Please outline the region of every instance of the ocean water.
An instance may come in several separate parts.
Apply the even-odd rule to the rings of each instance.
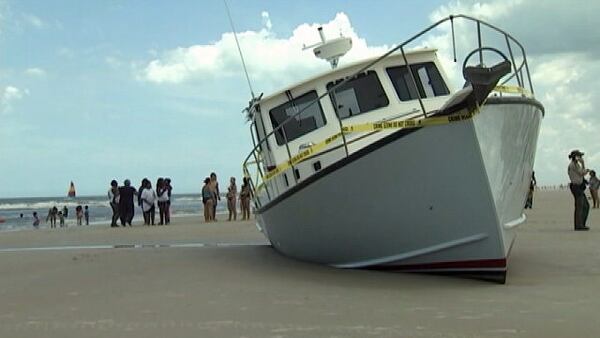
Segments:
[[[49,209],[55,206],[61,211],[65,205],[69,210],[66,222],[67,226],[76,226],[75,208],[79,205],[83,206],[88,205],[90,218],[90,225],[110,224],[112,215],[112,211],[106,196],[84,196],[73,198],[59,198],[55,197],[43,198],[22,198],[0,199],[0,219],[5,221],[0,223],[0,231],[10,231],[33,228],[33,212],[37,212],[41,221],[40,228],[46,228],[50,226],[45,222]],[[176,217],[194,215],[200,216],[203,212],[201,197],[199,194],[176,194],[172,196],[171,207],[171,218]],[[217,207],[217,214],[227,213],[227,205],[226,200],[222,197]],[[142,211],[136,204],[134,222],[143,223]],[[156,211],[156,222],[158,222],[158,208]],[[22,219],[19,214],[23,214]]]

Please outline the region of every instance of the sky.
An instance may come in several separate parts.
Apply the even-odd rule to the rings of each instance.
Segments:
[[[0,0],[0,197],[65,196],[70,181],[74,181],[80,195],[104,195],[110,180],[130,178],[136,186],[142,178],[172,177],[176,193],[200,192],[202,179],[214,170],[224,186],[230,176],[241,177],[241,163],[252,147],[249,128],[242,113],[250,98],[223,0],[155,1]],[[455,13],[470,14],[506,29],[525,46],[537,97],[547,108],[539,138],[535,168],[538,185],[566,182],[567,153],[575,147],[585,152],[588,166],[600,169],[600,99],[596,93],[600,85],[600,20],[596,15],[600,10],[600,3],[587,1],[530,0],[450,1],[385,0],[365,1],[254,1],[228,0],[255,93],[268,94],[282,87],[327,70],[328,64],[315,58],[301,47],[320,41],[316,28],[322,24],[327,37],[335,37],[341,33],[353,39],[353,48],[339,64],[380,54],[442,17]],[[450,61],[450,31],[444,27],[416,44],[438,48],[450,77],[459,82],[458,66]],[[469,35],[461,33],[457,39],[459,46]]]

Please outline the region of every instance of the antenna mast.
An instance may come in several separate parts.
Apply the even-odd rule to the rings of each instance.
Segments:
[[[228,5],[226,0],[223,0],[223,1],[225,5],[228,16],[235,40],[241,60],[244,71],[253,100],[255,99],[255,97],[247,69],[241,48],[238,40],[237,35]]]

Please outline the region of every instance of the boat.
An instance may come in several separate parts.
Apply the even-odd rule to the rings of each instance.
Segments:
[[[331,62],[331,70],[266,96],[253,97],[246,110],[254,147],[244,161],[243,170],[250,183],[258,228],[277,251],[292,258],[342,268],[355,268],[459,275],[505,283],[509,256],[516,237],[515,228],[526,221],[524,207],[532,174],[540,125],[544,115],[544,106],[535,97],[524,47],[507,32],[489,23],[467,15],[451,15],[424,29],[379,57],[339,66],[340,42],[328,50],[327,40],[323,39],[317,56]],[[462,62],[463,87],[454,89],[435,48],[410,47],[440,25],[451,25],[454,59],[456,64],[455,26],[460,20],[476,40]],[[482,29],[497,37],[482,41]]]
[[[71,180],[70,185],[67,195],[69,198],[73,198],[76,197],[76,192],[75,187],[73,182]]]

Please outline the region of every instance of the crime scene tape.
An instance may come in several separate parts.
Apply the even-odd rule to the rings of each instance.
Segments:
[[[436,117],[432,117],[416,120],[389,121],[385,122],[371,122],[347,126],[342,127],[342,131],[327,138],[323,141],[315,144],[310,147],[303,150],[285,162],[278,165],[264,176],[263,181],[265,182],[282,172],[299,163],[309,158],[314,154],[322,150],[335,141],[342,137],[342,133],[346,134],[358,132],[367,132],[394,129],[412,129],[425,127],[429,126],[440,125],[467,120],[471,118],[477,113],[478,109],[476,109],[472,112],[461,113],[447,116]]]
[[[443,125],[470,119],[480,112],[478,107],[471,111],[466,111],[466,109],[461,113],[445,116],[431,117],[415,120],[389,121],[370,122],[347,126],[343,126],[341,132],[335,134],[318,143],[306,148],[285,162],[281,163],[264,175],[262,182],[258,187],[257,191],[263,188],[266,182],[297,164],[309,158],[340,138],[345,134],[360,132],[368,132],[395,129],[411,129]],[[508,93],[518,93],[528,95],[529,92],[523,88],[503,85],[494,87],[494,91]],[[244,168],[245,172],[248,169]]]
[[[507,93],[516,94],[521,94],[527,96],[531,96],[531,92],[528,90],[524,88],[516,86],[501,85],[497,85],[493,90],[493,92]]]

